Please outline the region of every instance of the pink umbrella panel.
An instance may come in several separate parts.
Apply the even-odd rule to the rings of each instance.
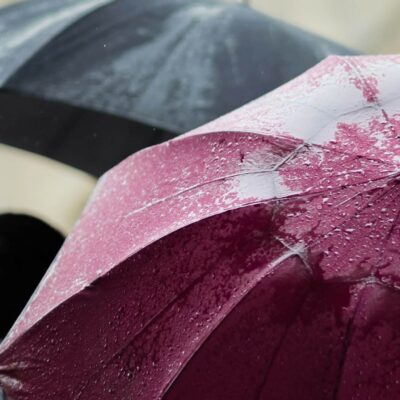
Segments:
[[[30,302],[3,343],[0,356],[0,383],[11,399],[208,399],[320,400],[325,399],[400,399],[400,202],[400,56],[377,56],[373,57],[331,57],[284,86],[227,115],[174,140],[136,153],[103,176],[73,233],[69,237]]]

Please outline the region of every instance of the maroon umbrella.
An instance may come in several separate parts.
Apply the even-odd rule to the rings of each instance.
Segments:
[[[30,399],[142,399],[220,399],[316,400],[327,399],[400,399],[400,145],[400,56],[378,57],[330,57],[294,81],[232,113],[175,140],[139,152],[112,169],[103,178],[81,218],[36,293],[3,344],[0,359],[0,383],[13,400]]]

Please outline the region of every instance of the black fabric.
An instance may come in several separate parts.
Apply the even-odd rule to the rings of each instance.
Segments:
[[[143,148],[163,141],[175,136],[165,130],[153,128],[135,121],[68,105],[13,93],[0,91],[0,139],[2,143],[25,149],[57,160],[85,171],[95,176],[99,176],[113,166],[131,154]]]
[[[0,84],[3,88],[0,94],[0,141],[51,157],[98,176],[131,153],[194,128],[230,111],[290,80],[330,54],[350,54],[350,50],[259,13],[242,4],[215,0],[70,0],[32,0],[0,10]]]
[[[41,221],[31,216],[15,214],[0,214],[0,281],[1,285],[0,298],[1,309],[0,324],[0,337],[4,337],[28,301],[62,244],[64,239],[60,233]]]
[[[19,91],[125,117],[177,133],[185,132],[228,112],[288,81],[330,54],[348,54],[352,51],[324,39],[259,13],[245,5],[232,2],[205,0],[119,0],[98,8],[69,23],[63,31],[54,37],[50,31],[48,42],[41,49],[5,82],[6,87]],[[41,5],[44,14],[54,0],[31,0]],[[0,23],[6,24],[11,19],[10,15],[2,20],[0,12]],[[74,7],[65,5],[66,12]],[[18,43],[18,30],[14,34]]]

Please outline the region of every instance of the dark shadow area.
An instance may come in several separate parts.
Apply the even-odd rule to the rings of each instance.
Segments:
[[[0,143],[10,145],[49,157],[85,171],[95,176],[99,176],[126,157],[139,150],[171,138],[176,135],[161,129],[157,129],[138,122],[104,113],[90,110],[19,94],[10,91],[0,90]]]
[[[64,240],[63,236],[57,231],[45,223],[36,218],[27,215],[15,214],[0,214],[0,280],[1,284],[0,299],[1,308],[0,325],[0,338],[5,336],[31,296],[60,248]]]

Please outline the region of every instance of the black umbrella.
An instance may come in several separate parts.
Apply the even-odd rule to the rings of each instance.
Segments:
[[[45,223],[33,217],[19,214],[0,214],[0,280],[2,287],[0,294],[1,313],[0,318],[0,338],[4,337],[17,317],[20,313],[43,276],[64,240],[62,235]]]
[[[97,175],[132,152],[193,128],[219,116],[278,86],[302,72],[331,53],[344,54],[350,51],[328,41],[261,14],[242,4],[235,2],[203,0],[33,0],[0,10],[0,83],[4,89],[0,99],[0,141],[41,153],[71,164]]]
[[[0,142],[32,151],[57,160],[98,176],[121,160],[127,157],[134,151],[163,141],[174,136],[165,130],[154,128],[136,121],[63,103],[41,99],[32,96],[20,95],[4,90],[0,92]]]

